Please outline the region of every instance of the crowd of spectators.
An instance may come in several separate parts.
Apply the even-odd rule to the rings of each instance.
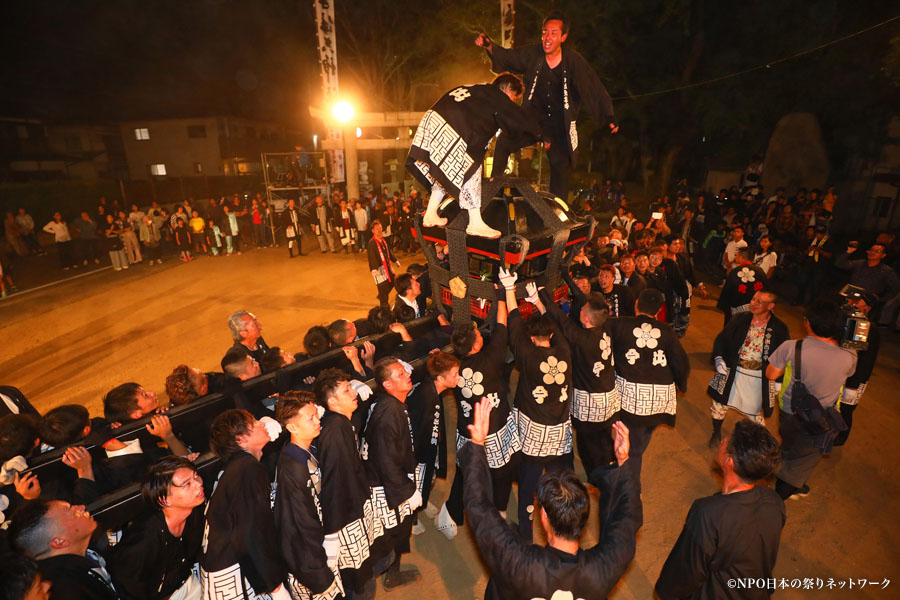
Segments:
[[[6,214],[3,231],[7,249],[0,252],[0,292],[3,297],[18,290],[12,280],[21,257],[48,254],[37,237],[42,231],[52,237],[60,267],[63,271],[108,263],[118,272],[138,264],[162,264],[164,257],[189,262],[201,256],[228,256],[252,249],[287,244],[290,257],[303,255],[303,238],[312,235],[318,241],[321,252],[364,252],[371,237],[371,227],[376,219],[382,224],[384,237],[393,249],[408,255],[419,251],[411,232],[412,216],[423,207],[417,191],[412,186],[407,196],[384,188],[381,195],[370,192],[366,199],[349,203],[340,189],[329,199],[318,196],[291,201],[279,212],[259,192],[253,196],[238,194],[196,201],[192,198],[165,208],[155,201],[148,206],[121,206],[118,200],[101,197],[95,210],[83,210],[77,216],[54,213],[52,220],[37,229],[33,218],[24,207]]]
[[[640,479],[642,456],[658,424],[674,425],[677,387],[684,393],[690,366],[678,338],[688,335],[692,295],[707,295],[704,280],[723,284],[719,300],[726,323],[714,354],[744,314],[751,342],[758,322],[771,327],[777,294],[805,300],[781,271],[798,259],[817,299],[807,311],[808,338],[837,347],[841,310],[819,298],[846,280],[861,287],[873,317],[886,314],[900,289],[895,272],[885,264],[895,239],[878,237],[862,261],[853,260],[858,243],[839,253],[829,242],[835,191],[765,198],[757,191],[722,190],[718,196],[679,194],[657,198],[645,223],[626,211],[624,193],[612,197],[617,213],[577,255],[564,274],[571,294],[560,309],[533,281],[523,288],[535,315],[523,320],[516,297],[517,275],[500,269],[495,322],[484,332],[468,323],[452,327],[441,315],[433,329],[414,338],[404,324],[435,311],[426,269],[416,264],[393,280],[394,307],[375,306],[366,317],[310,327],[296,353],[266,343],[261,322],[251,311],[235,311],[226,321],[232,341],[215,373],[179,364],[165,380],[166,403],[137,382],[118,384],[104,396],[102,417],[76,405],[62,405],[41,416],[15,388],[0,388],[0,450],[4,520],[11,520],[7,535],[26,590],[52,582],[54,598],[104,598],[295,597],[372,597],[372,575],[384,572],[387,590],[416,581],[417,570],[399,571],[399,555],[409,550],[409,533],[423,533],[422,513],[434,518],[437,529],[451,539],[462,522],[461,503],[478,508],[468,518],[496,581],[516,582],[514,550],[530,541],[531,493],[539,499],[541,521],[555,550],[574,554],[588,512],[582,484],[548,472],[571,470],[574,457],[572,429],[578,434],[578,453],[593,482],[605,480],[598,470],[616,470],[601,516],[602,539],[583,566],[594,589],[611,589],[634,555],[634,533],[641,524]],[[655,588],[660,597],[689,597],[703,588],[709,598],[724,590],[724,575],[770,578],[785,517],[783,499],[805,497],[820,442],[783,428],[790,418],[790,394],[779,400],[784,445],[803,450],[802,465],[786,454],[774,491],[754,484],[773,475],[782,460],[778,442],[762,425],[773,407],[756,384],[756,406],[713,398],[713,449],[725,475],[724,496],[746,493],[760,509],[744,520],[744,502],[697,502]],[[211,201],[204,218],[188,201],[170,215],[156,206],[119,217],[101,205],[127,263],[161,255],[124,234],[168,226],[184,261],[198,252],[240,252],[241,244],[276,242],[254,230],[253,211],[267,208],[255,198],[245,210],[237,196],[231,204]],[[304,218],[323,252],[362,250],[374,224],[394,248],[413,250],[407,221],[422,207],[414,193],[410,199],[373,197],[350,210],[338,194],[333,206],[315,198]],[[123,531],[99,535],[85,505],[137,481],[148,509]],[[734,390],[736,366],[780,381],[793,346],[786,339],[776,348],[744,346],[733,356],[716,356],[716,373]],[[446,476],[446,434],[440,392],[452,389],[458,411],[457,441],[462,457],[449,498],[440,511],[427,500],[435,473]],[[833,409],[846,388],[861,395],[872,369],[860,376],[855,354],[840,354],[826,384],[804,381],[825,408]],[[265,397],[248,393],[246,383],[334,351],[339,365]],[[165,413],[218,392],[232,398],[236,408],[211,417],[206,425],[179,432]],[[495,522],[514,481],[530,490],[519,506],[519,538]],[[211,449],[225,469],[210,499],[193,461]],[[44,482],[27,468],[45,452],[59,452],[70,473]],[[733,538],[748,535],[758,558],[739,564],[723,563]],[[229,233],[224,243],[195,246],[193,219]],[[70,228],[59,215],[45,228],[56,235],[63,267],[76,265],[71,243],[55,232]],[[737,514],[736,527],[715,516],[720,531],[711,533],[700,521],[704,512]],[[717,403],[745,415],[730,436],[721,432],[722,408]],[[139,421],[147,424],[133,440],[120,441],[115,431]],[[654,407],[645,413],[637,388],[653,389]],[[371,341],[383,333],[396,339],[379,350]],[[355,486],[365,490],[358,505],[346,506]],[[338,470],[324,456],[333,456],[347,439]],[[568,526],[566,502],[582,502]],[[355,477],[360,477],[338,488],[334,478]],[[519,376],[513,392],[510,375],[515,367]],[[357,235],[334,235],[355,226]],[[365,557],[355,554],[364,539]]]

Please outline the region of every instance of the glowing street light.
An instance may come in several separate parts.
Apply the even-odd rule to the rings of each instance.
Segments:
[[[332,116],[338,121],[342,123],[347,123],[354,117],[355,111],[352,105],[346,101],[339,101],[332,106]]]
[[[357,138],[361,138],[362,134],[362,129],[359,127],[357,127],[356,130],[356,136]]]

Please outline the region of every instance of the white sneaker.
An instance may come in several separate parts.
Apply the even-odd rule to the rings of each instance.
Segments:
[[[412,534],[417,536],[421,535],[425,533],[426,529],[423,522],[420,520],[413,525]]]
[[[450,516],[445,503],[434,520],[436,529],[449,539],[455,538],[458,532],[458,526]]]

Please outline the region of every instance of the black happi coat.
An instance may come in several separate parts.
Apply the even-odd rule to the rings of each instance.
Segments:
[[[166,598],[182,586],[191,575],[191,571],[200,554],[204,527],[204,505],[200,505],[192,511],[186,522],[181,537],[176,537],[170,532],[163,511],[158,509],[146,512],[126,529],[120,542],[113,547],[109,561],[109,570],[120,597],[125,600],[145,600]]]
[[[410,421],[405,404],[386,392],[381,391],[375,393],[363,434],[362,453],[364,468],[371,488],[382,488],[388,507],[392,510],[396,510],[413,495],[417,488],[414,479],[417,464],[414,453]],[[400,521],[405,516],[401,514]]]
[[[523,415],[538,424],[552,426],[564,424],[570,422],[570,406],[572,394],[572,375],[573,367],[571,350],[567,341],[557,329],[550,341],[551,347],[537,347],[527,335],[519,310],[515,307],[508,316],[510,344],[514,354],[519,375],[514,404],[519,413],[519,419]],[[520,421],[518,430],[523,453],[531,457],[560,456],[571,452],[571,429],[567,425],[565,437],[543,442],[539,433],[535,439],[529,439],[529,429]]]
[[[105,579],[98,571],[99,565],[88,557],[71,554],[63,554],[42,559],[37,561],[42,578],[53,582],[50,597],[54,600],[119,600],[120,598],[110,582]]]
[[[607,330],[607,325],[586,329],[571,322],[552,300],[548,292],[542,288],[540,295],[548,313],[562,330],[572,349],[574,369],[573,376],[574,389],[571,411],[578,425],[586,424],[588,429],[600,429],[617,417],[619,410],[618,398],[615,388],[615,373],[611,338]],[[582,400],[579,391],[593,396]]]
[[[715,338],[712,357],[721,356],[729,369],[727,377],[715,372],[707,390],[708,395],[716,402],[727,405],[730,392],[734,382],[739,353],[749,330],[753,315],[749,312],[736,315],[728,321],[725,327]],[[762,410],[765,417],[770,417],[773,409],[769,402],[769,381],[765,376],[769,356],[785,341],[790,340],[790,333],[787,326],[772,313],[766,326],[762,352],[762,369],[761,388]]]
[[[215,572],[239,563],[242,576],[246,578],[256,593],[268,593],[277,588],[286,579],[287,571],[277,543],[278,538],[271,506],[271,484],[264,466],[251,455],[241,450],[228,458],[207,506],[204,551],[199,564],[206,572]]]
[[[559,66],[563,69],[563,95],[562,99],[564,130],[569,133],[566,143],[573,163],[578,144],[576,121],[581,102],[585,102],[595,122],[602,124],[614,123],[612,102],[608,93],[597,75],[586,60],[577,52],[562,45],[562,59]],[[496,73],[507,71],[523,75],[525,87],[523,106],[529,108],[531,112],[538,114],[543,111],[535,92],[538,84],[548,67],[542,45],[531,45],[513,49],[506,49],[494,44],[489,55],[492,61],[492,70]]]
[[[342,545],[339,565],[344,585],[356,590],[371,577],[370,557],[372,544],[382,530],[375,525],[370,496],[370,489],[364,468],[358,452],[358,440],[351,421],[344,415],[328,410],[322,417],[320,434],[314,443],[318,450],[318,457],[322,480],[322,488],[319,497],[322,510],[322,522],[325,535],[340,533]]]
[[[647,426],[662,424],[674,426],[676,406],[675,387],[686,390],[690,366],[688,356],[670,326],[646,315],[641,314],[633,317],[621,317],[608,320],[608,326],[611,337],[623,420],[628,424]],[[669,389],[664,394],[663,388]]]
[[[280,217],[282,226],[284,227],[286,233],[287,239],[291,240],[296,238],[302,236],[302,230],[303,216],[299,209],[295,207],[295,209],[285,208]],[[290,227],[294,228],[294,236],[287,235],[288,229]]]
[[[516,104],[497,87],[490,83],[458,87],[441,97],[425,114],[417,129],[406,162],[406,168],[426,190],[431,190],[433,181],[437,181],[451,196],[458,199],[464,183],[481,167],[488,144],[500,128],[512,146],[517,148],[534,143],[540,136],[538,124],[523,108]]]
[[[275,524],[279,535],[279,545],[288,570],[301,585],[314,594],[322,594],[332,588],[337,591],[339,585],[327,563],[327,556],[323,546],[324,538],[319,495],[321,488],[321,473],[314,454],[293,443],[287,443],[277,461],[274,513]]]
[[[421,381],[410,394],[406,403],[412,427],[416,460],[420,469],[424,471],[422,493],[424,497],[431,484],[432,474],[445,479],[447,471],[447,451],[446,426],[442,397],[437,392],[433,378],[426,370]]]
[[[642,523],[642,504],[635,483],[633,470],[627,467],[599,468],[591,475],[590,482],[601,490],[599,543],[588,550],[579,549],[574,556],[550,547],[525,544],[498,513],[493,503],[491,481],[483,448],[468,442],[459,453],[459,464],[465,469],[464,494],[467,517],[480,552],[492,575],[484,595],[487,600],[530,600],[536,598],[552,599],[557,591],[570,591],[575,598],[592,600],[607,597],[635,555],[635,533]]]
[[[611,317],[628,316],[633,316],[635,313],[634,309],[635,305],[635,296],[632,290],[626,285],[614,284],[612,289],[608,294],[601,289],[598,290],[604,297],[609,305]]]
[[[647,282],[643,275],[642,275],[635,270],[624,285],[631,290],[635,298],[637,298],[643,290],[647,288]]]
[[[772,575],[780,542],[780,536],[786,520],[784,503],[773,490],[765,486],[756,486],[749,490],[730,494],[718,494],[696,500],[689,511],[684,527],[663,567],[655,587],[660,599],[732,600],[767,599],[772,594],[763,587],[751,589],[733,589],[733,582],[748,578],[768,580]]]
[[[454,394],[457,406],[457,448],[469,436],[468,425],[473,423],[474,408],[477,402],[486,397],[491,401],[492,406],[487,444],[496,451],[491,453],[493,468],[499,468],[507,464],[519,447],[518,439],[512,422],[507,394],[508,390],[504,369],[507,353],[508,330],[504,324],[496,323],[489,341],[485,341],[481,350],[474,354],[460,357],[460,376]]]
[[[717,304],[718,308],[725,310],[730,310],[747,305],[757,291],[761,290],[765,287],[767,280],[765,273],[760,267],[748,262],[733,268],[728,275],[722,288]]]

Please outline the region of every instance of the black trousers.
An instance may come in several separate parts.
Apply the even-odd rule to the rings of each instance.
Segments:
[[[547,156],[550,168],[550,183],[549,187],[550,193],[566,201],[569,190],[569,180],[572,167],[569,151],[569,144],[564,132],[557,132],[549,135],[545,130],[545,140],[550,141],[551,145],[547,152]],[[509,155],[514,149],[508,141],[508,136],[501,134],[497,140],[493,162],[492,177],[502,175],[508,161]]]
[[[518,467],[519,455],[518,453],[511,458],[510,462],[498,469],[490,469],[494,506],[500,511],[506,511],[514,477]],[[456,472],[451,486],[451,490],[446,502],[448,513],[457,525],[462,525],[464,517],[463,492],[463,472],[457,463]]]
[[[518,497],[518,519],[519,535],[527,544],[533,540],[533,520],[535,516],[533,510],[536,493],[540,479],[544,472],[560,471],[573,469],[573,454],[571,453],[562,456],[539,458],[528,456],[523,453],[520,458]]]
[[[573,419],[572,423],[575,430],[576,444],[577,450],[585,472],[588,476],[598,467],[610,465],[614,459],[613,441],[611,435],[611,423],[606,423],[599,426],[593,423],[586,423]]]
[[[379,301],[382,306],[390,308],[389,299],[390,292],[393,288],[393,283],[389,281],[385,281],[377,284],[378,296]]]
[[[629,458],[626,464],[630,465],[634,474],[634,478],[637,484],[639,494],[641,489],[641,481],[642,457],[648,446],[651,440],[652,434],[656,427],[655,425],[649,427],[636,425],[634,426],[629,426],[630,449],[629,454]]]

